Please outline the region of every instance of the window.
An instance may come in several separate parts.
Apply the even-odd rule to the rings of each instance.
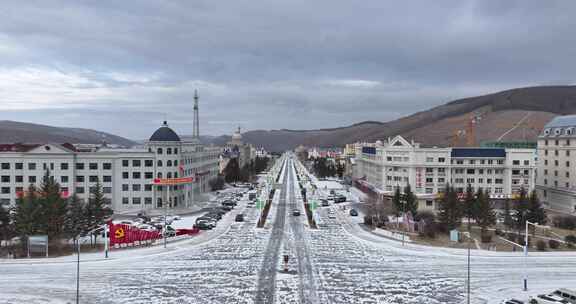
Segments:
[[[103,182],[112,182],[112,176],[108,176],[107,175],[103,176]]]
[[[141,185],[139,184],[133,184],[132,187],[132,191],[141,191]]]
[[[153,160],[145,160],[145,167],[153,167]]]
[[[556,187],[557,189],[558,185],[558,181],[554,181],[554,187]]]
[[[443,163],[445,162],[445,158],[441,157],[442,158],[438,158],[438,162]]]
[[[548,165],[548,161],[546,158],[544,161],[545,165]]]
[[[178,166],[178,160],[174,160],[174,166]]]
[[[549,142],[548,144],[548,140],[545,140],[545,145],[548,146]],[[544,131],[547,132],[549,133],[549,130]]]
[[[499,193],[499,194],[503,193],[503,188],[495,188],[495,193]]]
[[[129,172],[122,172],[122,178],[124,179],[128,179],[129,177]]]
[[[112,164],[110,163],[103,163],[103,169],[106,170],[111,170],[112,168]]]
[[[520,170],[512,170],[512,175],[520,175]]]
[[[172,176],[171,172],[169,172],[168,171],[167,176],[168,179],[172,178]]]
[[[61,163],[60,165],[60,169],[63,170],[68,170],[69,168],[69,164],[67,163]]]
[[[568,171],[565,173],[565,177],[568,178],[570,177],[570,173]]]
[[[89,182],[98,182],[99,178],[98,180],[98,176],[89,176]]]
[[[15,169],[18,170],[22,170],[23,168],[23,163],[15,163]]]
[[[438,168],[438,173],[445,173],[445,168]]]
[[[544,184],[547,185],[548,184],[548,180],[546,179],[544,179]]]
[[[1,176],[0,179],[1,182],[6,183],[10,183],[10,176]]]
[[[122,160],[122,167],[129,167],[129,160]]]
[[[467,182],[468,184],[472,184],[475,183],[475,179],[473,178],[467,178]]]
[[[495,184],[503,184],[503,179],[495,179]]]
[[[60,180],[61,178],[61,183],[68,183],[68,176],[61,176]]]
[[[19,175],[21,176],[15,176],[15,179],[16,183],[23,183],[23,176]]]
[[[479,178],[478,181],[478,183],[482,184],[483,182],[484,184],[484,179],[483,178]]]
[[[486,181],[487,184],[492,184],[492,179],[490,178],[489,177]]]
[[[9,170],[10,168],[10,163],[1,163],[1,169],[4,170]]]
[[[434,158],[432,157],[427,157],[426,160],[426,162],[434,162]]]
[[[98,170],[98,164],[96,163],[89,163],[89,169],[92,170]]]
[[[569,169],[570,165],[570,161],[566,161],[566,167],[568,167]]]
[[[484,174],[484,169],[478,169],[478,174]]]
[[[136,197],[132,198],[132,204],[141,204],[141,198],[139,197]]]
[[[132,166],[135,167],[141,167],[141,160],[133,160],[132,162]]]
[[[555,146],[558,146],[559,144],[559,140],[555,140]],[[556,133],[559,134],[559,131],[561,130],[556,130]]]
[[[129,191],[129,185],[127,184],[122,184],[122,191]]]
[[[166,165],[167,167],[171,167],[172,165],[172,161],[170,160],[168,160]]]
[[[426,183],[433,183],[433,178],[426,178]]]
[[[78,175],[80,176],[76,176],[76,182],[84,182],[85,180],[84,176]]]
[[[79,170],[84,170],[84,163],[76,163],[76,169]]]
[[[172,149],[171,148],[167,148],[167,149],[166,153],[167,152],[166,154],[171,155],[172,153]]]
[[[530,162],[529,160],[524,160],[524,165],[527,166],[531,163]]]
[[[162,166],[162,162],[163,161],[159,160],[157,162],[157,167],[162,167],[163,165]]]
[[[145,179],[152,179],[153,177],[153,172],[145,172]]]
[[[426,173],[434,173],[434,168],[426,168]]]
[[[158,148],[157,150],[157,154],[163,154],[163,152],[162,148]]]
[[[566,156],[570,156],[570,150],[566,150]]]
[[[474,163],[475,165],[475,160],[469,160],[469,164],[473,165]]]
[[[85,188],[83,187],[77,187],[76,189],[76,193],[81,194],[85,193]]]
[[[475,169],[467,169],[466,173],[469,174],[475,174]]]
[[[112,193],[112,188],[110,187],[103,187],[102,190],[103,188],[103,193],[108,194]]]
[[[458,160],[457,159],[456,164],[463,164],[463,160]]]
[[[546,169],[544,169],[544,175],[548,175],[548,170]]]
[[[141,173],[139,172],[133,172],[132,174],[132,178],[135,179],[140,179],[141,177]]]
[[[146,197],[144,201],[144,204],[152,204],[152,198],[150,197]]]
[[[4,194],[9,194],[10,192],[10,187],[2,187],[1,189],[1,193]]]
[[[425,194],[426,193],[428,194],[433,193],[433,188],[426,188],[425,190]]]
[[[570,188],[569,182],[566,182],[565,185],[566,188]]]
[[[548,150],[544,150],[544,155],[547,156],[548,156]]]
[[[512,179],[512,184],[514,185],[518,185],[519,183],[519,179]]]
[[[491,165],[493,164],[493,160],[489,159],[491,160],[488,160],[488,164]]]
[[[502,165],[504,164],[504,160],[497,160],[497,164]]]
[[[28,182],[31,183],[36,183],[36,176],[29,176],[28,178]]]
[[[445,183],[445,178],[438,178],[438,183]]]
[[[392,161],[392,157],[390,156],[388,156],[387,159],[387,161]]]
[[[524,175],[529,175],[529,170],[524,170]]]
[[[157,178],[162,178],[163,174],[162,176],[162,172],[158,172],[157,174]]]
[[[146,191],[151,191],[153,190],[153,186],[150,184],[145,184],[144,189]]]
[[[122,204],[129,204],[129,198],[127,197],[122,197]]]
[[[554,161],[555,165],[555,166],[559,166],[559,161],[557,160]]]

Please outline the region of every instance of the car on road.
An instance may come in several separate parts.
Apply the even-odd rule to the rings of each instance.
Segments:
[[[528,303],[531,304],[569,304],[570,302],[557,295],[551,294],[547,295],[543,294],[535,297],[531,297],[531,298]]]
[[[233,206],[227,205],[222,205],[224,206],[220,207],[221,209],[227,211],[231,211],[233,208]]]
[[[208,224],[213,227],[215,227],[217,223],[217,222],[214,218],[203,216],[196,219],[195,223],[204,222]]]
[[[516,299],[507,299],[509,300],[505,300],[500,303],[502,304],[525,304],[524,302]]]
[[[328,200],[324,199],[321,199],[320,202],[321,202],[321,206],[325,207],[329,206],[329,204]]]
[[[336,204],[337,203],[341,203],[346,202],[347,199],[346,196],[342,195],[337,195],[339,196],[336,196],[334,200]]]
[[[293,209],[292,211],[292,215],[295,216],[300,216],[300,210],[296,209]]]
[[[235,221],[238,222],[243,222],[244,220],[244,215],[242,214],[237,214],[235,218]]]
[[[559,296],[563,298],[569,302],[573,304],[576,304],[576,291],[574,290],[562,288],[561,289],[555,290],[552,294]]]
[[[358,212],[354,209],[350,209],[349,213],[351,217],[352,216],[358,216]]]
[[[170,226],[166,226],[166,228],[163,233],[167,237],[172,237],[176,236],[176,230]]]

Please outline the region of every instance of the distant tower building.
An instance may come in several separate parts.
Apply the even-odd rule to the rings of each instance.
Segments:
[[[198,97],[197,90],[195,90],[194,99],[194,104],[193,131],[193,137],[195,140],[199,140],[200,135],[199,134],[199,112]]]

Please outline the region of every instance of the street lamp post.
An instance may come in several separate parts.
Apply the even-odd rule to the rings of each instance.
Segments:
[[[471,295],[470,289],[471,267],[470,244],[471,237],[470,232],[463,232],[463,233],[467,238],[467,287],[467,304],[470,304],[470,293]]]
[[[529,225],[533,225],[535,227],[539,227],[547,229],[551,227],[547,226],[541,225],[540,224],[527,221],[526,220],[525,229],[525,233],[524,254],[524,275],[523,286],[523,290],[526,291],[528,290],[527,275],[527,267],[528,247],[528,229]]]

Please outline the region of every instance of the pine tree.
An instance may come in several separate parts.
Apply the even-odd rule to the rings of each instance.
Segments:
[[[65,224],[65,229],[66,235],[70,238],[74,238],[81,235],[87,231],[87,227],[86,212],[84,204],[82,204],[76,194],[75,192],[68,200],[67,209],[67,214]]]
[[[229,183],[240,181],[241,177],[240,170],[237,158],[232,158],[228,163],[225,169],[224,168],[225,181]]]
[[[87,205],[86,204],[85,211],[86,229],[85,233],[95,229],[103,225],[105,221],[112,213],[111,209],[106,206],[106,199],[103,192],[102,185],[98,179],[96,184],[91,190],[91,195]]]
[[[463,208],[463,212],[467,219],[467,229],[470,233],[471,229],[471,221],[475,216],[475,208],[477,204],[477,196],[474,192],[474,190],[471,184],[468,184],[467,188],[466,189],[465,200]],[[478,193],[481,193],[480,189]]]
[[[23,250],[27,245],[27,237],[38,233],[40,229],[40,222],[39,220],[42,212],[37,195],[37,191],[34,185],[32,183],[28,189],[26,194],[17,198],[13,216],[13,226],[14,232],[22,241]]]
[[[66,202],[61,195],[60,185],[55,181],[54,177],[50,175],[49,171],[46,171],[39,191],[40,195],[39,200],[41,210],[39,219],[41,226],[40,232],[48,235],[49,239],[56,239],[62,236],[67,209],[66,206]]]
[[[439,214],[438,218],[441,223],[449,230],[453,230],[461,225],[462,217],[462,209],[455,190],[453,187],[447,185],[445,189],[444,196],[440,202],[439,209]]]
[[[529,198],[528,205],[526,212],[526,220],[531,221],[529,222],[536,223],[541,225],[545,225],[547,221],[547,217],[546,212],[543,207],[539,199],[535,190],[533,190]]]
[[[3,240],[7,240],[11,237],[12,227],[10,217],[9,209],[8,208],[1,205],[0,206],[0,247],[1,245],[1,241]]]
[[[488,228],[496,223],[496,214],[492,204],[490,201],[488,192],[479,191],[476,198],[475,217],[476,222],[481,228],[481,235],[484,236]]]
[[[404,200],[405,206],[404,211],[409,212],[410,212],[413,218],[416,217],[418,206],[417,198],[412,191],[411,188],[410,184],[409,184],[405,187],[404,192]]]
[[[503,212],[504,212],[503,216],[504,226],[508,229],[514,227],[514,219],[511,212],[509,200],[505,200],[504,204],[504,208]]]
[[[392,199],[392,203],[394,208],[395,215],[398,216],[399,216],[402,211],[404,210],[402,202],[402,196],[400,191],[400,187],[397,187],[396,186],[394,195]]]
[[[528,205],[527,196],[526,192],[524,188],[521,188],[518,199],[514,202],[514,223],[517,230],[520,231],[525,227],[527,211],[528,209]]]

